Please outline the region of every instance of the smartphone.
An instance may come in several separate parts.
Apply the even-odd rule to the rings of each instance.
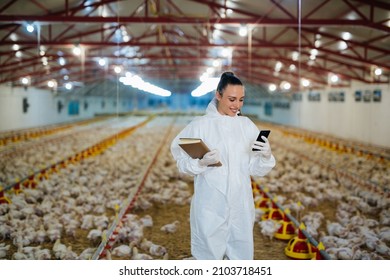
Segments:
[[[260,137],[265,136],[267,139],[271,131],[269,130],[261,130],[256,140],[257,141],[263,142],[264,143],[263,139]],[[258,151],[258,149],[252,149],[252,151]]]

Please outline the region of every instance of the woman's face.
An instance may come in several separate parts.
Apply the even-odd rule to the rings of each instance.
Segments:
[[[222,95],[218,92],[216,92],[216,97],[218,101],[218,104],[217,109],[220,114],[225,115],[232,116],[236,116],[239,111],[243,105],[245,94],[244,86],[240,85],[233,85],[229,84],[224,90]]]

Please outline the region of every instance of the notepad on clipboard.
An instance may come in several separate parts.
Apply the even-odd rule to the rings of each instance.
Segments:
[[[206,144],[204,143],[202,139],[198,138],[179,138],[179,142],[178,145],[191,157],[195,159],[202,159],[205,154],[210,151],[210,150]],[[222,162],[218,162],[218,163],[210,165],[208,166],[222,166]]]

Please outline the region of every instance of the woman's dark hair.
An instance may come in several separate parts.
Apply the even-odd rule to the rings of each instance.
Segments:
[[[220,80],[217,87],[217,91],[222,95],[225,89],[229,84],[232,85],[243,85],[239,78],[235,76],[233,72],[224,72],[221,76]]]

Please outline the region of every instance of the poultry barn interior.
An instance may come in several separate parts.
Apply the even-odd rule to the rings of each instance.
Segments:
[[[242,114],[252,120],[260,130],[271,129],[269,139],[277,165],[265,177],[251,177],[255,214],[254,231],[254,260],[324,259],[329,260],[390,260],[390,74],[390,2],[382,0],[259,1],[255,0],[9,0],[0,2],[0,260],[191,260],[190,204],[194,190],[194,177],[180,173],[170,150],[171,143],[178,133],[196,117],[203,115],[216,90],[216,81],[224,71],[233,71],[245,84],[245,98]]]

